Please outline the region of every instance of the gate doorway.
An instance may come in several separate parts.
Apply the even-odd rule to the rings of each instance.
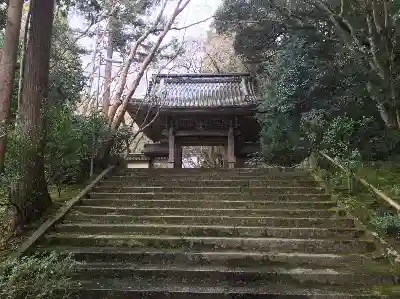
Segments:
[[[225,146],[182,146],[182,168],[222,168],[227,167],[227,159],[225,150]]]

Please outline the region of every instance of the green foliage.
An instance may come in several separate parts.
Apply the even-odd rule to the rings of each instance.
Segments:
[[[71,284],[68,275],[76,264],[70,256],[62,255],[55,253],[38,255],[26,256],[11,262],[8,261],[1,264],[0,281],[0,299],[12,299],[33,298],[37,299],[46,298],[69,298],[67,290]]]
[[[0,0],[0,37],[2,31],[5,27],[6,18],[7,12],[7,4],[6,6],[7,1],[5,0]],[[2,44],[1,41],[1,36],[0,38],[0,48]]]
[[[291,1],[291,13],[286,9],[287,2],[273,1],[224,0],[216,15],[216,27],[219,32],[227,32],[235,36],[235,47],[237,54],[243,57],[249,68],[260,80],[260,86],[264,95],[259,106],[259,120],[262,128],[261,137],[265,159],[268,164],[293,165],[299,163],[310,154],[311,149],[324,150],[332,156],[356,163],[361,160],[384,160],[389,159],[400,150],[400,135],[398,131],[388,128],[367,88],[366,82],[372,81],[369,65],[363,60],[356,56],[350,47],[338,38],[335,26],[328,20],[325,13],[304,1]]]
[[[5,157],[5,171],[0,176],[0,189],[3,194],[7,194],[6,188],[17,182],[19,178],[20,160],[19,158],[29,146],[29,140],[24,140],[19,133],[15,128],[10,127],[8,132],[7,145],[7,151]],[[5,196],[1,197],[5,199]]]
[[[235,37],[234,47],[237,53],[244,58],[248,65],[249,69],[263,76],[267,75],[263,64],[269,59],[278,45],[277,40],[286,30],[284,24],[273,15],[273,11],[268,1],[248,0],[223,0],[216,14],[216,19],[215,24],[218,32],[227,32],[232,33]]]
[[[65,105],[61,105],[49,108],[48,119],[49,126],[48,126],[45,158],[46,164],[46,175],[50,184],[80,182],[88,172],[89,159],[96,154],[96,149],[99,145],[97,139],[107,133],[107,125],[104,120],[100,115],[81,116],[74,113],[75,106]]]
[[[368,163],[364,162],[362,166],[358,167],[354,170],[356,174],[360,177],[365,179],[371,184],[382,191],[389,196],[396,197],[400,195],[400,167],[398,163],[394,161],[389,162],[372,162]]]
[[[387,236],[395,237],[396,239],[400,239],[400,215],[388,213],[384,213],[383,215],[376,215],[370,218],[370,224],[378,231],[382,233]]]
[[[81,159],[81,157],[87,153],[83,150],[85,145],[91,142],[90,140],[84,142],[82,136],[90,135],[84,128],[90,125],[90,120],[78,122],[74,111],[79,99],[79,95],[83,88],[84,84],[84,78],[79,55],[80,50],[75,44],[71,44],[72,34],[66,19],[57,14],[54,24],[49,80],[49,90],[48,103],[46,111],[47,121],[47,147],[46,152],[47,172],[49,179],[49,183],[53,181],[55,169],[58,172],[71,173],[72,169],[76,169],[76,159]],[[5,171],[0,178],[1,186],[6,187],[18,181],[18,176],[20,169],[20,157],[25,151],[29,149],[30,144],[29,140],[22,140],[17,123],[12,123],[9,128],[5,167]],[[15,118],[17,107],[17,96],[18,84],[14,85],[12,112],[14,118]],[[15,83],[19,82],[19,70],[16,70]],[[61,151],[67,157],[62,157]],[[76,140],[83,144],[76,143]],[[73,157],[75,154],[77,158]]]
[[[90,159],[96,155],[104,139],[110,136],[110,130],[105,120],[100,113],[93,113],[88,116],[77,115],[81,92],[85,84],[80,57],[82,50],[75,44],[75,38],[70,29],[66,18],[61,15],[57,15],[54,24],[49,80],[49,94],[46,109],[46,131],[45,168],[48,184],[55,184],[81,182],[89,173]],[[0,178],[0,184],[3,194],[8,192],[4,189],[19,180],[20,162],[19,158],[29,147],[29,140],[22,140],[18,130],[18,126],[14,122],[9,129],[5,166],[6,170]],[[121,139],[126,138],[128,132],[122,130],[118,132],[112,154],[119,154],[122,150]],[[14,117],[17,109],[17,86],[14,87],[13,113]],[[19,80],[17,71],[16,82]]]
[[[86,79],[83,73],[80,57],[81,54],[87,54],[84,50],[78,46],[75,40],[75,36],[68,24],[68,19],[57,13],[54,23],[53,28],[52,45],[50,61],[49,86],[49,104],[54,105],[63,104],[68,101],[71,104],[76,104],[80,99],[80,93],[85,85]]]

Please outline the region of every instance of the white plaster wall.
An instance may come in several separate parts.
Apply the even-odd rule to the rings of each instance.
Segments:
[[[144,169],[149,168],[149,162],[145,161],[139,161],[135,162],[133,161],[128,163],[127,168],[131,168]]]

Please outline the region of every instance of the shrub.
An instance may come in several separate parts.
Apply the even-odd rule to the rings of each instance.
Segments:
[[[400,236],[400,216],[398,215],[393,214],[389,213],[384,213],[386,214],[372,216],[370,220],[370,224],[378,231],[386,235],[386,236],[390,236],[394,237],[399,240]]]
[[[33,298],[37,299],[46,298],[69,298],[68,290],[71,285],[68,275],[72,269],[76,264],[70,255],[62,255],[54,252],[49,254],[38,254],[30,256],[26,256],[12,262],[8,261],[1,264],[0,283],[0,299],[12,299]]]

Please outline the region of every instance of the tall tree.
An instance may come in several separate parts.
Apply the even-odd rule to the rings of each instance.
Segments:
[[[18,44],[21,25],[22,10],[24,2],[24,0],[10,0],[8,7],[8,12],[4,40],[4,44],[2,52],[2,57],[0,61],[0,173],[4,172],[4,164],[6,148],[7,128],[9,124],[13,87],[18,48]]]
[[[251,69],[258,74],[263,87],[260,91],[265,93],[259,107],[260,113],[259,118],[262,126],[261,141],[264,146],[265,157],[270,162],[285,164],[296,164],[309,155],[310,149],[323,148],[338,156],[349,156],[356,152],[366,159],[385,159],[399,150],[399,136],[395,122],[395,102],[389,101],[393,85],[389,80],[398,80],[398,46],[396,42],[397,30],[391,30],[389,47],[394,52],[388,57],[384,46],[386,37],[380,38],[372,28],[384,24],[383,12],[385,2],[389,5],[388,10],[393,17],[396,13],[393,1],[376,1],[268,0],[264,1],[248,0],[224,0],[218,11],[216,25],[219,32],[235,34],[235,51],[245,58]],[[382,65],[387,76],[392,69],[392,77],[384,82],[376,72]],[[368,23],[368,13],[377,22]],[[369,36],[369,24],[373,30],[371,43]],[[379,105],[379,100],[385,101],[385,106]],[[393,116],[385,117],[385,111]],[[374,89],[379,99],[374,98]],[[391,27],[399,20],[393,20]],[[376,50],[377,57],[372,56]]]
[[[107,51],[106,64],[104,78],[105,84],[105,88],[103,98],[103,113],[106,118],[108,117],[108,112],[110,104],[111,88],[112,76],[112,72],[113,62],[112,62],[114,50],[114,16],[110,16],[108,22],[107,30],[108,34],[107,39]]]
[[[13,197],[14,206],[17,210],[16,226],[20,227],[33,218],[41,214],[51,203],[51,199],[48,192],[45,176],[44,154],[45,146],[45,112],[47,97],[49,78],[49,66],[53,20],[54,0],[36,0],[32,2],[31,15],[31,24],[27,48],[23,94],[19,111],[21,132],[21,136],[26,145],[21,156],[21,167],[19,177],[20,177],[18,187]]]
[[[110,120],[111,128],[114,132],[119,128],[124,118],[130,100],[136,91],[148,67],[152,63],[160,49],[162,42],[171,29],[177,18],[192,0],[177,0],[176,5],[164,26],[161,29],[157,27],[161,24],[163,13],[165,12],[167,0],[165,2],[154,24],[131,45],[129,56],[122,70],[121,77],[117,90],[116,95],[117,107],[122,106],[118,114],[116,109],[114,113],[110,113]],[[148,38],[153,32],[160,32],[154,44],[149,51],[139,68],[136,77],[128,89],[127,93],[123,98],[123,92],[126,86],[128,73],[136,55],[138,55],[139,48]]]

